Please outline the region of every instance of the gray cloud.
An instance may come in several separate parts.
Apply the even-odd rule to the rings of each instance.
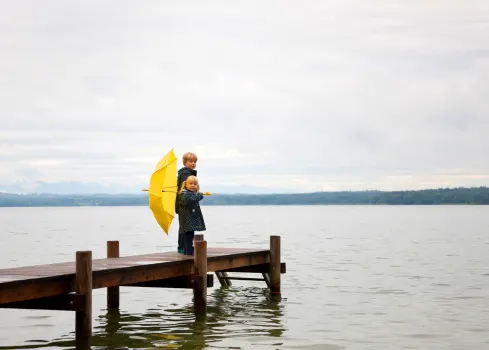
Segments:
[[[304,3],[276,1],[242,2],[211,1],[207,2],[116,1],[72,3],[50,0],[5,2],[0,7],[0,185],[23,181],[83,181],[143,186],[159,158],[174,146],[178,155],[190,149],[198,153],[202,180],[209,188],[251,186],[287,188],[293,191],[331,189],[390,189],[489,184],[489,163],[484,151],[489,149],[489,98],[489,4],[485,1],[452,2],[440,1],[380,2],[344,1],[309,1]]]

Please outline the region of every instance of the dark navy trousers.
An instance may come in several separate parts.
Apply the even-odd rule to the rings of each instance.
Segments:
[[[183,234],[184,234],[183,232],[179,232],[178,235],[178,247],[177,249],[178,253],[183,253]]]
[[[193,244],[195,232],[193,231],[190,231],[182,233],[183,253],[185,255],[194,255],[194,248]]]

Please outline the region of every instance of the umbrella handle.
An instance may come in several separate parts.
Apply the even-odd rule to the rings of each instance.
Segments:
[[[205,196],[209,196],[213,194],[210,192],[203,192],[201,193]],[[145,191],[146,192],[150,190],[146,189],[142,189],[142,191]],[[166,192],[170,192],[172,191],[168,191]]]
[[[162,190],[162,192],[175,193],[177,192],[175,191],[168,191]],[[141,190],[147,192],[150,190],[148,189],[143,189]]]

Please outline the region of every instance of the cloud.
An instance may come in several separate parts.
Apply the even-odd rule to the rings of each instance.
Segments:
[[[221,185],[287,188],[291,190],[390,189],[469,185],[488,185],[489,164],[483,151],[489,149],[489,99],[489,4],[485,1],[451,2],[440,1],[424,2],[309,1],[304,3],[276,1],[242,2],[210,1],[206,2],[148,1],[138,4],[128,1],[87,2],[70,4],[57,0],[4,2],[0,6],[0,169],[0,184],[28,181],[81,181],[144,186],[157,160],[173,147],[179,155],[190,149],[198,153],[201,181],[217,188]]]

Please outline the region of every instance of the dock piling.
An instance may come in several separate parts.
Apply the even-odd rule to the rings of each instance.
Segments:
[[[206,281],[207,275],[207,241],[195,241],[194,246],[195,246],[194,253],[194,275],[198,276],[198,283],[196,283],[193,289],[194,293],[194,305],[197,312],[205,314],[206,310],[207,296],[207,285]]]
[[[107,309],[118,309],[120,305],[120,286],[116,286],[112,287],[107,287]],[[119,241],[107,241],[107,258],[119,258],[120,256],[119,245]]]
[[[76,251],[76,294],[82,296],[82,301],[79,310],[76,311],[76,341],[86,343],[91,341],[92,331],[92,251]]]
[[[269,272],[270,280],[270,291],[272,295],[281,295],[281,251],[280,236],[270,236],[270,274]]]

